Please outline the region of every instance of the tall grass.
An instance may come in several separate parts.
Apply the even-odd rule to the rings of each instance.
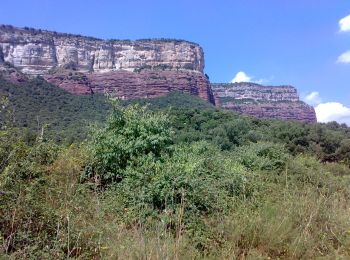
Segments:
[[[230,209],[224,214],[212,214],[200,217],[200,221],[192,221],[188,226],[185,203],[186,194],[176,210],[175,219],[175,230],[158,217],[140,218],[129,222],[125,219],[130,209],[121,207],[121,202],[113,200],[115,195],[99,192],[80,182],[81,170],[87,158],[82,148],[71,147],[60,152],[59,156],[45,168],[42,184],[44,188],[39,190],[34,182],[20,192],[16,203],[9,208],[1,207],[2,219],[1,233],[7,230],[3,225],[11,226],[9,235],[2,233],[2,252],[12,259],[24,258],[59,259],[75,258],[82,259],[188,259],[199,258],[222,259],[307,259],[319,257],[334,258],[346,258],[350,256],[349,170],[338,164],[322,165],[312,158],[301,156],[290,160],[281,172],[269,171],[255,172],[255,179],[250,179],[259,188],[249,197],[239,196],[232,200]],[[31,198],[41,199],[36,202],[41,205],[29,204]],[[2,203],[9,203],[2,195]]]

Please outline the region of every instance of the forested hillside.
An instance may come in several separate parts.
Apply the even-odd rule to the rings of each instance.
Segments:
[[[166,111],[171,121],[171,127],[177,132],[175,136],[176,142],[191,142],[201,140],[206,140],[214,143],[224,150],[229,150],[237,146],[251,142],[266,141],[282,143],[294,154],[303,153],[309,153],[316,156],[322,161],[350,161],[350,129],[345,124],[341,125],[334,122],[326,124],[308,124],[276,120],[262,120],[251,117],[241,116],[232,112],[219,109],[195,96],[191,96],[180,92],[172,92],[168,95],[160,98],[126,101],[120,101],[123,106],[136,103],[147,106],[152,111]],[[75,141],[79,142],[85,140],[88,136],[92,126],[104,123],[111,108],[111,104],[106,96],[98,94],[84,96],[76,96],[48,83],[38,77],[30,82],[21,84],[20,87],[4,80],[0,81],[0,91],[5,112],[0,113],[1,125],[7,120],[13,127],[18,127],[32,139],[44,129],[44,137],[59,143],[71,143]]]
[[[129,259],[230,258],[275,259],[350,258],[349,186],[350,182],[350,128],[336,123],[322,124],[308,124],[251,118],[221,110],[195,97],[176,92],[161,98],[123,102],[102,96],[73,96],[38,79],[19,86],[0,81],[1,103],[0,160],[0,254],[11,259]]]
[[[4,80],[0,80],[0,94],[2,98],[2,105],[6,107],[7,115],[7,119],[12,125],[29,131],[28,135],[38,134],[44,127],[44,134],[56,142],[67,142],[80,141],[87,137],[87,126],[96,122],[104,122],[110,106],[103,95],[76,96],[48,83],[44,80],[40,78],[35,79],[16,85]],[[0,113],[1,124],[4,125],[5,113]]]

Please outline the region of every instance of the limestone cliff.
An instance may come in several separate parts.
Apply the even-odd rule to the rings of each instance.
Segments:
[[[146,40],[104,40],[76,35],[65,34],[28,28],[19,28],[3,25],[0,28],[0,62],[6,62],[28,75],[38,75],[43,76],[49,81],[75,94],[82,94],[96,92],[111,92],[124,99],[151,97],[163,95],[174,89],[184,91],[201,97],[213,103],[215,102],[213,97],[208,79],[203,75],[204,63],[204,54],[202,48],[197,44],[181,40],[168,40],[164,39]]]
[[[89,37],[85,37],[40,30],[15,28],[15,27],[2,25],[0,28],[0,55],[6,61],[21,69],[25,73],[39,75],[45,74],[55,67],[70,67],[82,72],[107,72],[119,70],[136,71],[144,69],[179,70],[195,71],[201,73],[203,72],[204,64],[204,57],[202,48],[197,44],[179,40],[138,40],[134,41],[126,40],[102,40]]]
[[[244,114],[250,115],[262,118],[272,118],[305,122],[312,123],[316,122],[316,117],[314,108],[300,101],[297,91],[293,86],[278,86],[274,87],[270,86],[264,86],[253,83],[244,83],[212,84],[212,88],[215,95],[222,107],[231,110]]]
[[[26,77],[41,76],[50,82],[74,94],[89,94],[97,92],[110,93],[122,99],[151,98],[165,95],[171,91],[178,90],[197,96],[214,104],[242,113],[262,117],[315,122],[316,120],[314,109],[299,100],[298,94],[295,88],[289,86],[267,87],[251,83],[219,84],[210,84],[208,78],[203,74],[204,66],[204,54],[202,48],[197,44],[181,40],[154,39],[150,40],[104,40],[76,35],[2,25],[0,29],[0,73],[2,77],[12,82],[19,83],[25,81]]]

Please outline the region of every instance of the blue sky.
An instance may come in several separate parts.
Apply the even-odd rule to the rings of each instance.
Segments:
[[[350,14],[350,0],[210,0],[179,0],[175,1],[153,0],[144,1],[80,0],[30,0],[2,1],[0,11],[0,23],[18,26],[25,26],[92,36],[107,39],[113,38],[120,39],[156,38],[160,37],[185,39],[199,43],[205,51],[206,65],[205,70],[212,82],[230,82],[240,70],[249,76],[251,80],[273,85],[288,84],[295,86],[303,96],[313,92],[318,92],[317,98],[311,101],[316,107],[320,103],[336,102],[342,104],[347,110],[350,105],[350,63],[337,62],[339,56],[350,49],[350,32],[340,32],[339,21]]]

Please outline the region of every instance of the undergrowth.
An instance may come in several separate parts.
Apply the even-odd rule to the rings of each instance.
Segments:
[[[232,124],[236,135],[231,137],[231,149],[225,149],[220,140],[214,141],[203,139],[189,142],[179,141],[167,115],[162,112],[155,112],[138,105],[122,106],[115,104],[105,126],[94,130],[91,139],[79,144],[58,145],[40,136],[35,141],[29,142],[14,127],[6,126],[0,132],[0,253],[7,259],[65,259],[69,258],[88,259],[178,259],[206,258],[211,259],[300,259],[320,258],[333,259],[350,257],[350,221],[349,199],[350,169],[345,163],[322,163],[316,156],[306,153],[297,153],[281,143],[270,140],[257,140]]]

